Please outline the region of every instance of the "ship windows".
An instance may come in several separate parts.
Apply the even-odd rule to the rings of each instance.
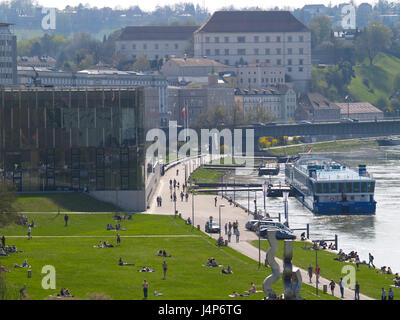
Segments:
[[[367,182],[362,182],[361,185],[361,192],[367,192]]]
[[[338,184],[339,188],[339,192],[342,193],[344,192],[344,183],[340,183]]]
[[[346,193],[352,193],[353,192],[352,183],[350,182],[351,183],[346,183]]]
[[[323,183],[323,193],[329,193],[329,183]]]
[[[320,183],[318,183],[316,184],[317,188],[317,193],[322,193],[322,184]]]
[[[359,182],[355,182],[354,181],[353,186],[354,193],[359,193],[360,191],[360,184]]]
[[[332,183],[331,186],[331,193],[337,193],[337,183]]]
[[[368,184],[368,192],[372,193],[374,192],[375,182],[370,182],[366,183]]]

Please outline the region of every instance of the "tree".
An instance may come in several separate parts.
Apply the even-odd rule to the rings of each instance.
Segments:
[[[371,66],[373,65],[373,61],[375,57],[378,53],[389,49],[391,45],[392,41],[393,34],[390,28],[379,22],[373,21],[365,27],[361,34],[357,38],[355,43],[356,51],[361,61],[364,57],[368,57]]]
[[[149,71],[151,68],[150,62],[145,55],[140,55],[136,60],[133,65],[134,72],[135,71]]]
[[[329,41],[331,36],[332,23],[329,17],[325,15],[320,15],[313,17],[308,26],[311,31],[311,39],[312,47],[314,48],[318,45],[325,41]]]

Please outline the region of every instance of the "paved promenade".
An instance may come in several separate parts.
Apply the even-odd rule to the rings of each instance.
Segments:
[[[217,204],[215,207],[215,195],[195,195],[194,200],[194,226],[200,225],[201,230],[204,231],[204,225],[211,215],[215,221],[219,221],[219,205],[225,205],[221,209],[221,218],[222,234],[225,240],[227,237],[224,233],[224,228],[225,223],[239,221],[240,240],[237,244],[234,234],[232,235],[230,247],[240,252],[257,261],[259,257],[258,249],[250,244],[250,241],[258,239],[255,233],[245,229],[245,223],[253,217],[240,208],[233,205],[229,205],[228,201],[219,196],[217,198]],[[176,193],[177,197],[176,206],[177,211],[181,214],[184,219],[192,218],[192,197],[190,194],[188,201],[181,201],[180,194],[185,178],[185,164],[187,168],[187,176],[189,176],[189,168],[195,168],[200,165],[200,160],[190,160],[184,164],[180,164],[167,171],[161,179],[150,207],[146,213],[165,214],[169,215],[174,214],[174,203],[170,199],[169,179],[176,179],[180,184],[180,189],[176,188]],[[322,289],[323,285],[328,285],[328,291],[330,294],[329,283],[331,281],[320,276],[319,283],[320,294],[322,294]],[[354,300],[354,291],[345,288],[344,296],[344,300]],[[301,269],[303,279],[303,283],[308,284],[308,275],[307,271]],[[161,195],[162,199],[162,207],[157,207],[156,197]],[[340,291],[338,282],[335,289],[335,295],[340,298]],[[373,298],[360,294],[360,300],[370,300]],[[265,262],[265,253],[261,251],[261,263]],[[281,259],[275,258],[281,269],[283,264]],[[219,234],[210,234],[213,238],[217,239]],[[313,277],[313,284],[315,287],[315,274]],[[315,269],[315,261],[310,261],[313,265]],[[323,276],[323,269],[320,274]],[[177,176],[177,170],[179,170],[179,174]]]

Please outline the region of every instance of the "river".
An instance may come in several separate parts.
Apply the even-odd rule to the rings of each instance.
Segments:
[[[288,200],[289,224],[291,228],[303,228],[308,222],[310,225],[310,239],[333,239],[336,233],[338,237],[338,247],[342,249],[347,253],[353,250],[357,251],[361,260],[368,260],[369,251],[374,257],[374,265],[379,266],[390,266],[394,272],[400,272],[400,160],[389,160],[400,158],[400,146],[393,147],[374,147],[342,152],[319,153],[317,154],[331,158],[339,162],[354,166],[358,164],[366,164],[368,172],[376,179],[375,199],[377,203],[376,215],[370,216],[316,216],[293,197]],[[266,198],[266,211],[273,217],[283,212],[283,198]],[[237,175],[234,180],[238,183],[247,183],[269,181],[267,177],[258,177],[256,173],[247,176]],[[248,191],[243,192],[235,192],[235,200],[247,208],[248,202]],[[281,164],[279,175],[272,178],[274,184],[284,181],[284,165]],[[262,192],[256,192],[257,209],[263,209],[264,203]],[[255,193],[250,191],[250,209],[254,211],[254,203]],[[282,223],[284,218],[282,213]]]

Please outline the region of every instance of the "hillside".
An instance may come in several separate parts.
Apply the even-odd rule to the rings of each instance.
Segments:
[[[394,79],[396,75],[400,73],[400,59],[395,57],[380,53],[374,60],[374,65],[370,67],[367,61],[361,64],[359,64],[354,68],[356,77],[352,79],[349,88],[352,96],[359,101],[367,101],[376,105],[379,98],[385,98],[387,101],[394,91]]]

